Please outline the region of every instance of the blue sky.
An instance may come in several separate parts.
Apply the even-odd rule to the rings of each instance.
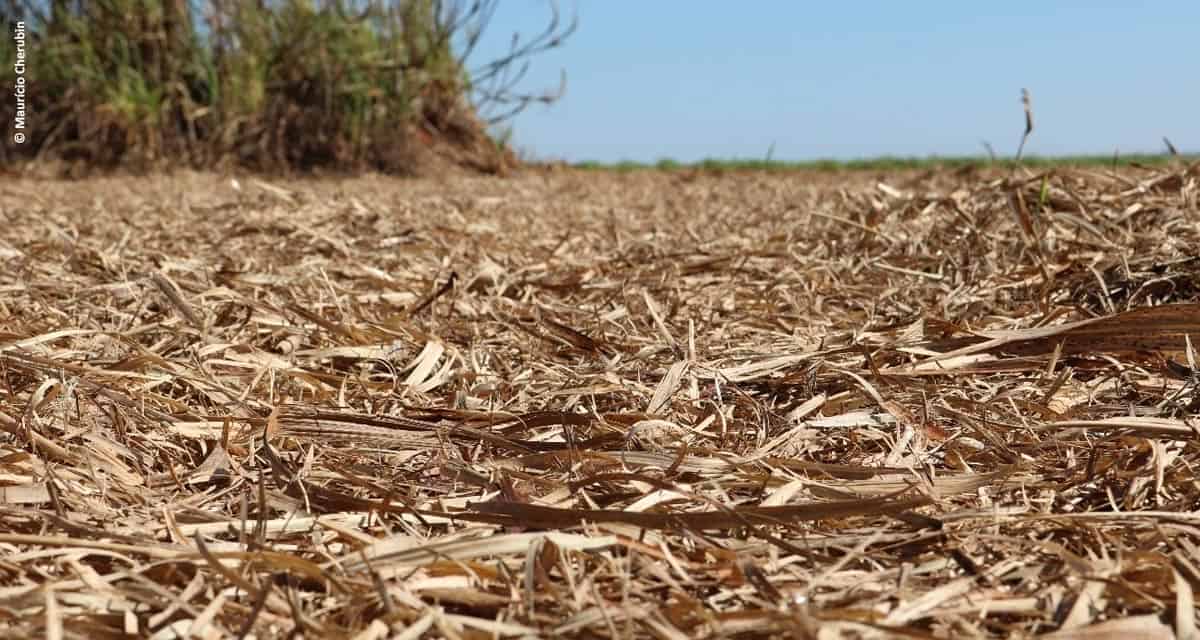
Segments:
[[[773,142],[775,159],[855,158],[879,156],[982,155],[984,139],[1003,155],[1014,154],[1023,126],[1019,91],[1026,86],[1032,92],[1036,128],[1025,152],[1044,155],[1158,152],[1165,134],[1181,150],[1200,151],[1200,1],[1150,2],[875,2],[760,1],[740,3],[705,0],[581,0],[560,4],[563,14],[578,13],[579,29],[562,48],[538,56],[523,86],[536,90],[556,86],[561,69],[567,71],[567,94],[554,106],[534,106],[513,121],[516,146],[539,158],[598,161],[764,157]],[[542,0],[502,0],[487,36],[472,59],[477,62],[502,51],[514,31],[529,37],[545,25],[548,9]]]

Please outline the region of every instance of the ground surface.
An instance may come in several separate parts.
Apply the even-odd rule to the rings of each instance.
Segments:
[[[1189,340],[1200,335],[1200,170],[1179,167],[1144,169],[1037,169],[1038,173],[661,173],[533,172],[506,179],[264,181],[199,175],[80,182],[6,181],[0,193],[0,636],[101,638],[122,636],[375,637],[1021,637],[1195,637],[1193,591],[1200,583],[1196,408]]]

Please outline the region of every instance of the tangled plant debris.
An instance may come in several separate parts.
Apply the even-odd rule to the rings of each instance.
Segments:
[[[530,171],[511,179],[236,181],[205,175],[64,182],[10,181],[0,187],[0,318],[0,636],[14,637],[392,637],[845,637],[1193,637],[1200,556],[1195,338],[1200,334],[1200,167],[1164,168],[755,173]]]

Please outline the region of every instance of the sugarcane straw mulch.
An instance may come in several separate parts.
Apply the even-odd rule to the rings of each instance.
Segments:
[[[929,170],[884,173],[529,170],[509,178],[274,180],[199,174],[64,182],[14,179],[0,185],[0,637],[509,638],[739,638],[1196,637],[1194,592],[1200,585],[1200,401],[1195,343],[1200,337],[1200,167]]]

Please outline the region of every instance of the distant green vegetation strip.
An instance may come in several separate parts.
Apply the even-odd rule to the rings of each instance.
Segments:
[[[999,166],[1006,167],[1015,164],[1011,158],[990,159],[986,157],[884,157],[848,160],[825,159],[804,161],[788,161],[757,159],[706,159],[692,163],[685,163],[670,159],[662,159],[654,163],[648,163],[625,160],[613,163],[586,161],[575,163],[574,167],[582,169],[613,171],[629,171],[653,169],[670,171],[677,170],[755,170],[778,171],[815,170],[887,170]],[[1192,154],[1173,156],[1166,154],[1131,154],[1112,156],[1066,156],[1052,157],[1032,156],[1021,159],[1020,165],[1035,167],[1060,166],[1128,166],[1133,164],[1159,166],[1180,161],[1191,162],[1200,160],[1200,155]]]

